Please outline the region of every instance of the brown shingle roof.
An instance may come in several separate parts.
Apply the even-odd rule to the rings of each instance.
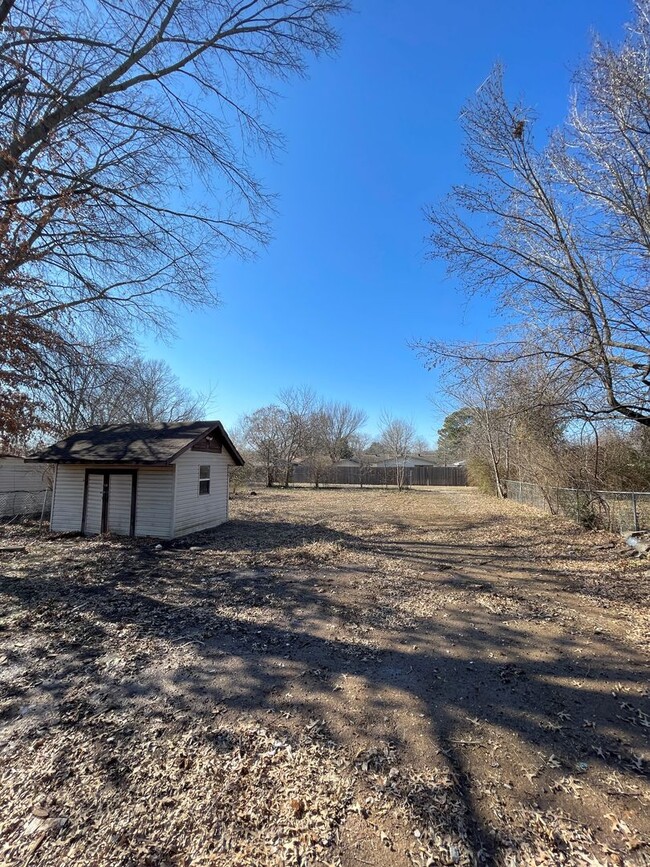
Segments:
[[[236,464],[243,465],[243,460],[219,421],[194,421],[186,422],[97,426],[75,433],[39,452],[31,454],[26,460],[31,461],[63,463],[81,463],[85,462],[102,463],[158,464],[169,464],[184,451],[208,435],[214,434],[231,455]]]

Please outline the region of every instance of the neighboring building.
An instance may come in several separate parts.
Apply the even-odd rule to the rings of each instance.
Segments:
[[[56,468],[50,526],[53,531],[95,534],[108,532],[123,535],[171,538],[217,526],[228,519],[228,469],[233,466],[241,466],[245,463],[219,421],[195,421],[146,425],[122,425],[98,426],[76,433],[40,452],[28,457],[26,461],[54,463]]]
[[[396,459],[395,457],[377,456],[371,460],[370,466],[377,467],[395,467],[398,463],[400,467],[411,468],[418,466],[438,466],[439,464],[437,460],[418,455],[408,455],[403,458]]]
[[[15,454],[0,453],[0,517],[8,517],[16,515],[37,514],[48,510],[51,490],[51,480],[48,468],[26,464],[23,457]]]
[[[320,455],[317,460],[319,464],[328,468],[345,467],[356,467],[360,466],[360,461],[355,458],[342,458],[332,464],[328,456],[326,455]],[[300,457],[292,462],[292,467],[294,470],[303,467],[310,468],[312,464],[312,458]]]

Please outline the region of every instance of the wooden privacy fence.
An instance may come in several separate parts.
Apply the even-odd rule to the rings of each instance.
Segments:
[[[396,467],[325,467],[317,472],[310,466],[302,464],[293,468],[292,483],[310,483],[343,485],[370,486],[396,486],[398,482],[397,475],[398,471]],[[400,469],[403,474],[403,486],[467,486],[467,477],[465,467],[416,466],[416,467]]]

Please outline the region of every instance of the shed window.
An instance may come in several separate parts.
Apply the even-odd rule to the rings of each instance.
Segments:
[[[210,494],[210,465],[201,465],[199,468],[199,495]]]

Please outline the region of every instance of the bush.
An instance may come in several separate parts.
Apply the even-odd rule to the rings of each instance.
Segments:
[[[496,496],[497,494],[493,470],[489,462],[483,458],[478,456],[471,456],[467,462],[467,474],[468,484],[472,486],[476,486],[481,492],[489,495]]]

